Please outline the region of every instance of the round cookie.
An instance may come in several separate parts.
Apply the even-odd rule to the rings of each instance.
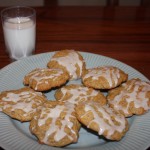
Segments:
[[[70,76],[70,80],[72,80],[76,79],[81,78],[81,76],[83,72],[85,69],[85,63],[83,58],[80,54],[80,53],[74,50],[60,50],[62,51],[57,51],[50,60],[47,65],[50,68],[55,68],[64,69],[62,70],[67,71]]]
[[[150,108],[150,82],[141,81],[140,79],[132,79],[123,84],[119,87],[115,89],[110,90],[107,97],[108,101],[108,104],[113,108],[126,116],[126,117],[131,116],[134,114],[139,115],[141,115],[148,111]]]
[[[97,132],[98,132],[99,135],[103,135],[106,139],[113,140],[119,140],[124,136],[128,129],[129,128],[127,120],[122,114],[116,112],[111,108],[106,105],[102,106],[98,105],[100,104],[92,101],[86,101],[88,102],[84,102],[77,105],[75,109],[76,111],[78,120],[86,126],[91,129]]]
[[[26,85],[28,85],[32,88],[37,91],[44,91],[49,90],[54,87],[58,87],[64,84],[69,78],[69,77],[68,73],[63,71],[64,70],[58,69],[50,69],[46,68],[42,69],[40,68],[36,68],[38,69],[35,69],[29,73],[24,77],[24,81],[22,82]]]
[[[47,101],[46,97],[40,92],[36,92],[33,90],[27,87],[26,87],[24,88],[23,88],[16,90],[5,91],[0,94],[0,106],[2,111],[11,117],[23,122],[26,121],[30,121],[34,115],[36,111],[36,110],[39,106],[43,105],[43,103]]]
[[[82,81],[85,86],[90,87],[97,89],[111,89],[116,87],[121,84],[121,83],[126,81],[128,79],[128,75],[118,68],[111,66],[101,66],[103,67],[91,68],[93,69],[88,69],[84,72],[82,77]]]
[[[80,128],[80,124],[77,119],[76,116],[73,104],[56,101],[49,101],[45,103],[44,104],[40,109],[39,108],[33,119],[31,120],[30,125],[30,131],[35,135],[36,135],[40,143],[46,144],[52,146],[60,147],[65,146],[69,144],[77,142],[78,138],[78,132]]]
[[[63,101],[67,101],[71,103],[76,104],[83,101],[90,100],[98,102],[101,105],[105,105],[106,103],[106,99],[104,95],[99,91],[92,88],[89,88],[82,85],[76,84],[72,84],[64,86],[63,87],[59,89],[55,92],[55,96],[56,100]]]

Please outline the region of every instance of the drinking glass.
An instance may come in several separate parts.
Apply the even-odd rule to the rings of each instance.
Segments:
[[[26,57],[30,55],[34,52],[35,48],[36,34],[36,11],[32,8],[24,6],[15,6],[13,7],[9,7],[2,10],[1,13],[2,24],[3,28],[4,38],[6,49],[9,54],[10,58],[13,60],[17,60],[21,58]]]

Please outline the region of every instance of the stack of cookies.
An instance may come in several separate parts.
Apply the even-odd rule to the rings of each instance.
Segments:
[[[128,130],[129,126],[127,118],[133,115],[142,115],[150,109],[150,82],[142,81],[139,79],[132,79],[128,80],[128,75],[122,70],[114,66],[100,66],[93,68],[87,68],[86,63],[80,53],[74,50],[62,50],[56,52],[50,59],[45,68],[37,68],[24,75],[23,83],[24,87],[20,89],[14,90],[4,91],[0,93],[0,110],[11,117],[22,122],[30,122],[30,126],[29,126],[31,133],[36,136],[41,144],[46,144],[52,146],[61,147],[78,141],[80,128],[84,126],[97,133],[97,135],[101,135],[105,138],[111,140],[121,140]],[[56,89],[55,95],[55,100],[48,100],[43,92],[51,92],[52,89]],[[78,80],[78,79],[82,80],[80,84],[71,84],[70,80]],[[105,90],[107,92],[106,96],[101,92]]]

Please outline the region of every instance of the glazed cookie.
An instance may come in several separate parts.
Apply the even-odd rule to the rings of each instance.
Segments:
[[[85,102],[84,102],[77,105],[75,109],[76,111],[78,120],[86,126],[91,129],[97,132],[98,132],[99,135],[103,135],[106,139],[113,140],[119,140],[124,136],[128,129],[129,128],[127,120],[122,114],[116,112],[111,108],[110,108],[106,105],[102,106],[98,105],[100,104],[95,102],[89,101]]]
[[[110,106],[111,107],[125,115],[126,117],[131,116],[134,114],[141,115],[148,111],[150,108],[150,82],[146,82],[142,81],[139,79],[132,79],[123,84],[119,87],[115,89],[109,91],[108,96],[107,95],[108,102]]]
[[[49,90],[54,87],[58,87],[64,84],[69,78],[69,77],[68,73],[63,71],[64,70],[58,69],[50,69],[46,68],[42,69],[38,68],[39,69],[36,69],[27,74],[24,78],[24,81],[23,81],[25,85],[29,85],[32,88],[37,91],[44,91]]]
[[[83,84],[88,87],[91,87],[97,89],[111,89],[118,86],[119,85],[123,82],[124,82],[128,79],[128,75],[118,68],[111,66],[102,66],[104,67],[100,67],[89,69],[87,69],[84,73],[82,77]]]
[[[36,108],[42,105],[43,105],[43,103],[47,101],[46,97],[40,92],[36,92],[33,90],[27,87],[25,88],[23,88],[16,90],[5,91],[0,94],[0,106],[2,111],[11,117],[21,121],[23,122],[26,121],[30,121],[34,115],[36,111]]]
[[[40,143],[46,144],[52,146],[60,147],[73,143],[77,142],[78,138],[78,132],[80,128],[80,124],[77,119],[76,116],[73,104],[56,101],[49,101],[45,103],[44,104],[39,110],[38,110],[33,119],[30,123],[30,131],[35,135],[36,135]]]
[[[106,99],[104,95],[99,91],[92,88],[89,88],[82,85],[76,84],[72,84],[64,86],[56,91],[55,96],[56,100],[63,101],[67,101],[71,103],[76,104],[83,101],[90,100],[95,101],[100,103],[100,105],[105,105],[106,103]]]
[[[70,78],[71,80],[80,78],[82,74],[85,69],[85,63],[83,57],[79,54],[80,53],[74,50],[62,50],[57,52],[56,52],[48,63],[47,66],[50,68],[55,68],[64,69],[62,70],[67,71],[70,76]]]

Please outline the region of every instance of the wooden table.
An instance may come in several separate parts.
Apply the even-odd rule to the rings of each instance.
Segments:
[[[56,50],[67,49],[73,49],[86,52],[90,52],[110,57],[116,59],[125,63],[133,67],[150,79],[150,7],[44,7],[38,7],[40,8],[35,8],[37,12],[37,35],[36,54],[40,53],[49,52]],[[11,63],[8,55],[5,51],[4,39],[3,38],[2,28],[0,25],[0,69]]]
[[[118,60],[123,62],[133,67],[142,73],[148,78],[150,78],[150,11],[149,7],[44,7],[36,8],[37,14],[37,40],[36,49],[35,53],[41,53],[64,49],[75,49],[81,51],[90,52],[111,57]],[[5,47],[3,37],[2,28],[0,25],[0,68],[1,68],[11,63],[7,54],[5,51]]]

